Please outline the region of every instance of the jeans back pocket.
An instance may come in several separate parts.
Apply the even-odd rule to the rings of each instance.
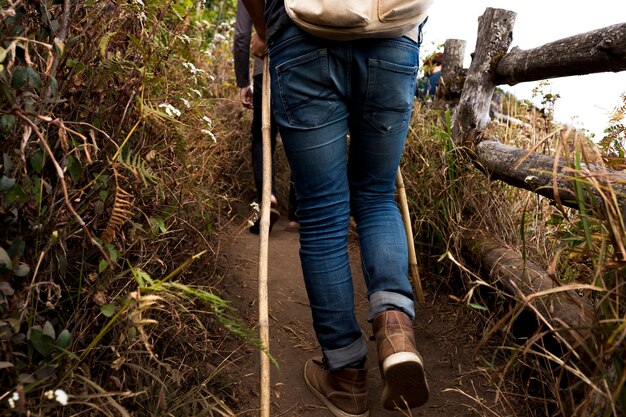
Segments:
[[[319,49],[286,61],[276,67],[277,84],[282,107],[289,122],[294,127],[317,127],[325,123],[338,105],[338,101],[329,74],[327,49]]]
[[[397,64],[378,59],[369,59],[369,73],[364,118],[382,134],[392,133],[407,126],[411,116],[418,68],[414,66],[409,66]]]

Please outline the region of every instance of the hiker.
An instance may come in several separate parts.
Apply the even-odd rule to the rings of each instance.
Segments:
[[[262,202],[263,163],[262,130],[262,98],[263,64],[260,58],[254,56],[253,71],[253,85],[250,84],[250,44],[252,36],[252,21],[242,2],[238,0],[234,32],[234,43],[233,52],[236,81],[241,102],[244,107],[253,110],[253,118],[251,128],[251,135],[252,141],[251,148],[253,171],[258,201]],[[279,220],[280,214],[277,207],[275,179],[276,175],[274,154],[276,146],[277,130],[275,120],[271,115],[271,131],[272,177],[271,192],[270,231],[275,223]],[[290,184],[290,196],[288,210],[288,223],[286,230],[296,232],[299,228],[295,207],[295,197],[291,197],[295,192]],[[260,230],[260,215],[249,229],[250,233],[259,234]]]
[[[273,111],[292,171],[296,192],[300,225],[300,258],[316,334],[323,353],[323,358],[309,360],[305,365],[304,376],[307,386],[336,416],[368,417],[366,341],[355,317],[353,287],[348,254],[348,233],[351,214],[356,223],[369,302],[368,316],[376,340],[378,361],[383,380],[382,403],[387,410],[413,408],[426,403],[429,394],[422,359],[417,352],[412,322],[415,315],[413,294],[408,275],[408,255],[406,235],[394,194],[396,177],[411,116],[418,68],[422,24],[415,23],[403,36],[346,41],[328,40],[309,34],[291,21],[282,0],[243,0],[258,30],[252,42],[254,54],[263,55],[269,46]]]
[[[436,93],[436,89],[440,79],[444,55],[440,52],[432,54],[425,59],[423,63],[424,73],[423,77],[420,77],[416,85],[416,97],[421,100],[433,99]]]

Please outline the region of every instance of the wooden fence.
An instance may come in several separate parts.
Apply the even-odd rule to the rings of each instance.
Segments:
[[[616,25],[559,40],[530,50],[509,49],[516,13],[507,10],[488,8],[479,20],[478,39],[469,69],[462,68],[466,42],[459,40],[447,40],[444,46],[444,62],[436,99],[446,101],[455,107],[452,134],[455,145],[466,148],[475,165],[491,179],[503,181],[513,186],[529,190],[554,200],[560,204],[575,208],[588,207],[587,213],[609,220],[625,234],[626,206],[626,173],[591,164],[584,164],[574,169],[565,160],[506,145],[485,133],[485,129],[490,120],[489,111],[496,86],[558,77],[610,71],[614,72],[626,70],[626,23]],[[576,346],[589,338],[594,318],[589,302],[577,293],[558,286],[546,271],[523,256],[518,249],[504,247],[488,237],[467,235],[463,237],[464,252],[491,281],[502,286],[537,316],[537,326],[570,330],[553,333],[565,350],[577,356]],[[626,262],[626,249],[615,247],[616,256]],[[580,184],[585,181],[582,195]],[[531,336],[537,328],[528,330]],[[539,298],[536,294],[549,294]],[[586,360],[578,357],[582,364]]]

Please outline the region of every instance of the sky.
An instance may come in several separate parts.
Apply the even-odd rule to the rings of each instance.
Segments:
[[[461,39],[467,41],[465,65],[467,69],[471,62],[470,54],[475,50],[478,24],[478,17],[482,15],[487,7],[500,8],[516,12],[516,18],[513,30],[513,40],[511,47],[517,46],[522,49],[532,49],[553,41],[616,24],[626,22],[626,0],[595,0],[591,2],[579,0],[435,0],[429,12],[429,19],[424,30],[423,54],[433,51],[438,45],[442,45],[446,39]],[[543,91],[561,95],[555,105],[555,119],[559,122],[586,129],[595,135],[597,141],[603,137],[603,130],[608,126],[610,112],[622,103],[620,96],[626,92],[626,70],[619,73],[609,72],[589,75],[558,78],[552,79],[548,88]],[[540,99],[532,97],[532,90],[539,82],[528,82],[511,86],[500,86],[505,90],[511,92],[521,99],[528,99],[539,105]]]

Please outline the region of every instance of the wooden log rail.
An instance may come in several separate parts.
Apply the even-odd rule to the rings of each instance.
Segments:
[[[510,185],[537,193],[560,203],[565,206],[577,209],[583,204],[589,213],[595,212],[605,218],[608,211],[619,209],[622,219],[626,219],[626,173],[612,170],[592,164],[582,164],[579,170],[574,170],[562,159],[557,160],[552,157],[503,144],[495,140],[483,140],[476,147],[476,161],[481,169],[489,174],[491,178],[503,181]],[[584,200],[579,202],[576,187],[577,181],[583,185],[580,191]],[[611,207],[606,206],[606,201],[611,201],[615,204]],[[584,184],[594,184],[590,188]]]
[[[544,79],[604,72],[618,72],[626,70],[626,23],[622,23],[548,43],[540,47],[527,50],[514,48],[498,62],[495,73],[496,84],[503,84],[514,85],[521,82],[535,81]]]
[[[478,37],[476,49],[464,83],[452,131],[454,143],[472,148],[477,162],[492,178],[503,180],[511,185],[538,193],[573,208],[588,207],[591,214],[601,218],[617,220],[622,226],[626,218],[626,174],[593,165],[583,165],[580,170],[575,170],[554,158],[503,145],[492,139],[484,143],[482,132],[490,121],[489,110],[496,85],[503,82],[512,84],[558,76],[579,75],[603,71],[626,71],[626,23],[612,26],[563,39],[528,51],[516,49],[506,54],[511,42],[515,13],[500,9],[487,8],[479,20]],[[580,180],[587,182],[580,193]],[[576,201],[582,195],[583,201]]]
[[[523,320],[529,316],[513,317],[512,324],[515,329],[511,331],[517,338],[530,338],[540,329],[548,330],[549,334],[575,352],[582,342],[591,339],[590,331],[594,324],[593,310],[589,302],[572,290],[566,290],[543,297],[533,297],[532,294],[541,293],[549,293],[554,286],[554,282],[541,266],[526,258],[516,249],[504,246],[495,239],[473,235],[465,231],[463,238],[463,252],[478,269],[483,276],[487,276],[492,284],[499,284],[505,293],[514,298],[533,305],[520,305],[521,308],[536,316],[534,320]]]
[[[490,120],[489,111],[495,87],[499,84],[515,84],[521,82],[573,75],[580,75],[597,72],[626,70],[626,23],[612,26],[561,40],[527,51],[515,49],[507,53],[511,43],[515,13],[507,10],[488,8],[479,19],[478,36],[470,67],[466,73],[452,130],[454,144],[468,148],[476,165],[492,178],[501,180],[511,185],[538,193],[570,207],[589,207],[592,214],[611,220],[625,233],[626,209],[626,174],[589,164],[573,169],[561,160],[505,145],[486,137],[483,132]],[[551,280],[547,273],[509,249],[471,236],[461,240],[465,255],[496,283],[503,285],[506,291],[524,302],[533,297],[532,293],[548,291],[559,284]],[[577,346],[574,341],[588,339],[592,313],[589,305],[574,291],[557,292],[552,299],[539,299],[535,309],[539,317],[549,317],[545,323],[553,328],[560,321],[566,346]],[[441,78],[449,80],[444,91],[449,91],[453,80],[458,80],[461,69],[457,73]],[[558,307],[554,311],[550,306],[555,302]]]

